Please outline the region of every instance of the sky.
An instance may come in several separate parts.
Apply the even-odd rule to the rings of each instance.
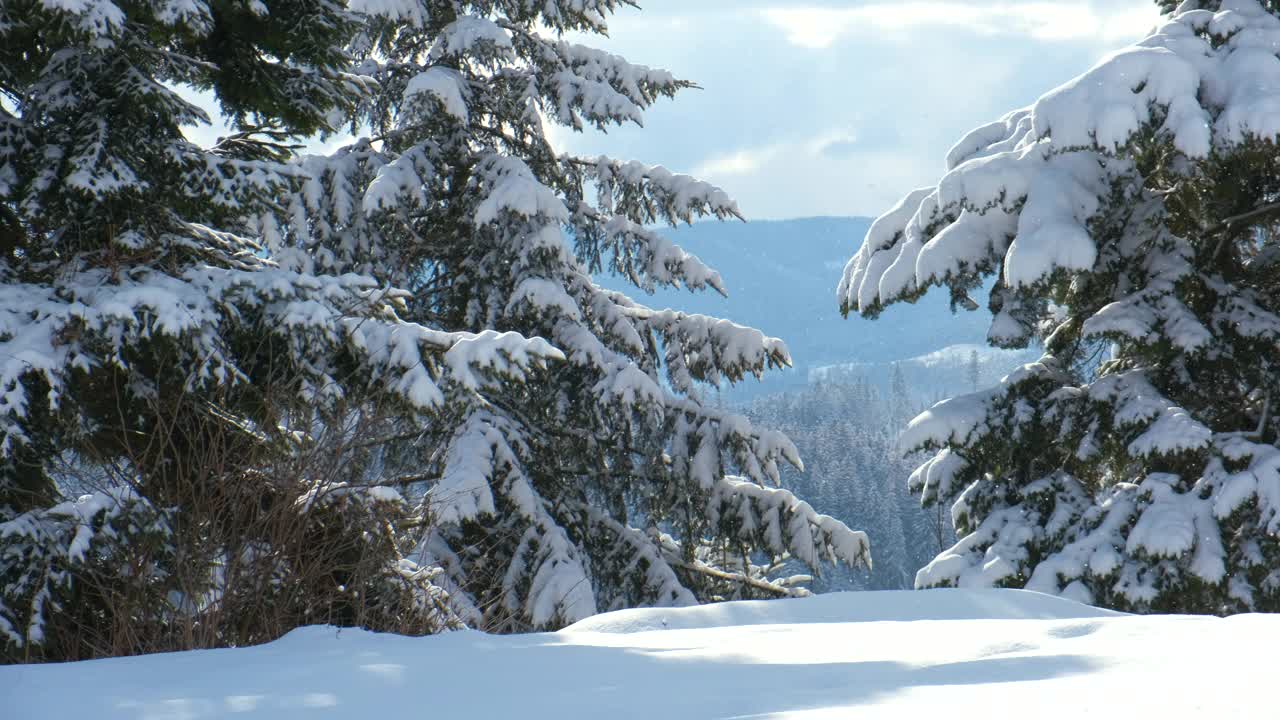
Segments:
[[[996,119],[1084,72],[1105,55],[1142,38],[1159,17],[1153,0],[990,1],[986,0],[865,0],[861,1],[639,0],[642,10],[626,9],[610,21],[610,38],[576,37],[572,39],[620,54],[633,62],[663,68],[700,85],[652,108],[643,128],[620,128],[605,135],[554,129],[553,143],[575,153],[640,160],[715,182],[736,198],[748,219],[775,219],[822,215],[879,215],[910,190],[937,182],[947,150],[968,130]]]
[[[912,189],[937,183],[947,151],[970,129],[995,120],[1086,71],[1105,55],[1143,38],[1159,18],[1152,0],[639,0],[640,9],[625,8],[610,20],[609,37],[575,35],[569,39],[618,54],[632,62],[666,69],[699,85],[651,108],[644,126],[580,133],[548,123],[548,133],[557,149],[594,157],[599,154],[658,165],[714,182],[734,196],[747,219],[779,219],[818,216],[878,216]],[[226,130],[219,124],[188,129],[189,137],[208,146]],[[329,152],[350,141],[349,135],[307,143],[310,152]],[[211,98],[189,93],[196,102],[212,110]]]

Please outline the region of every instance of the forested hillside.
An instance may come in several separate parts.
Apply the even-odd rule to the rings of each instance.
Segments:
[[[804,471],[789,469],[782,474],[784,486],[846,522],[864,529],[875,538],[872,570],[831,569],[814,584],[820,591],[906,589],[914,587],[915,572],[954,540],[949,520],[937,507],[924,509],[908,489],[907,479],[920,458],[903,456],[896,444],[899,429],[919,407],[900,382],[887,394],[865,379],[851,376],[838,380],[824,380],[790,392],[761,398],[752,403],[748,413],[753,419],[784,431],[796,442],[805,464]]]

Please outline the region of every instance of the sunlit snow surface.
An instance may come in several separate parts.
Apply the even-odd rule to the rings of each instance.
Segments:
[[[740,603],[674,610],[627,611],[594,617],[559,633],[497,637],[470,631],[417,639],[319,627],[295,631],[276,643],[249,649],[194,652],[60,665],[0,667],[0,715],[7,720],[261,718],[450,718],[571,720],[717,718],[1087,718],[1219,718],[1276,716],[1271,665],[1262,655],[1268,639],[1280,635],[1280,617],[1125,616],[1034,593],[998,590],[936,590],[920,592],[845,593],[798,600]]]

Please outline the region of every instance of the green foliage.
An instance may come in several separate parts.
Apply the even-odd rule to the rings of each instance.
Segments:
[[[340,431],[372,403],[405,416],[419,409],[403,387],[407,375],[425,384],[423,356],[448,350],[456,338],[406,326],[394,317],[395,294],[374,292],[369,278],[320,276],[282,270],[254,235],[257,221],[305,178],[293,162],[292,138],[333,129],[329,122],[348,117],[371,85],[348,71],[355,16],[334,2],[56,4],[18,0],[0,7],[0,262],[0,658],[53,660],[266,641],[303,622],[327,620],[425,632],[440,627],[439,607],[405,608],[437,591],[427,575],[400,563],[399,537],[386,531],[390,510],[367,512],[357,496],[341,514],[299,513],[294,503],[321,483],[365,486],[375,461],[340,444],[344,473],[324,480],[303,449],[326,432]],[[182,127],[207,122],[206,113],[177,94],[179,85],[208,91],[241,130],[212,149],[186,140]],[[344,585],[366,592],[358,603],[334,597]],[[377,342],[400,337],[394,360]],[[309,561],[302,549],[330,554]]]
[[[51,660],[261,642],[311,621],[424,634],[465,622],[505,631],[555,627],[605,608],[804,593],[770,570],[792,554],[807,563],[867,561],[866,538],[777,488],[778,462],[800,462],[787,438],[699,402],[701,388],[790,364],[782,342],[716,318],[648,308],[593,284],[588,265],[610,266],[645,287],[724,288],[719,275],[646,225],[740,214],[718,188],[656,167],[558,155],[546,140],[543,118],[576,129],[640,122],[644,109],[690,83],[562,39],[570,31],[604,32],[617,0],[368,3],[312,0],[52,4],[21,0],[0,11],[0,286],[0,645],[5,659]],[[234,128],[209,149],[188,142],[182,129],[208,120],[176,87],[207,92]],[[371,134],[328,157],[298,157],[300,139],[344,129]]]
[[[863,562],[864,539],[785,492],[765,492],[777,479],[779,462],[799,462],[789,440],[700,401],[706,387],[744,380],[791,362],[782,342],[720,319],[650,307],[595,285],[590,271],[609,268],[644,289],[665,286],[724,290],[719,275],[648,226],[741,215],[720,189],[659,167],[558,153],[548,141],[544,122],[578,129],[640,122],[650,105],[691,85],[671,75],[561,38],[572,30],[604,31],[606,16],[620,3],[551,3],[514,3],[411,4],[412,9],[379,6],[358,46],[366,54],[359,66],[380,88],[360,109],[374,135],[328,157],[305,160],[315,181],[291,200],[289,217],[308,217],[306,225],[281,221],[275,243],[336,271],[358,270],[414,292],[402,317],[427,326],[476,332],[491,328],[545,338],[566,355],[552,373],[504,381],[480,401],[464,394],[447,398],[455,422],[427,427],[414,436],[407,463],[424,478],[422,512],[433,521],[421,543],[424,562],[447,568],[451,591],[471,623],[501,631],[552,628],[602,609],[802,593],[767,571],[788,554],[809,561]]]
[[[1280,529],[1280,353],[1280,246],[1277,242],[1280,147],[1241,109],[1274,100],[1269,89],[1243,83],[1230,98],[1212,102],[1201,89],[1240,81],[1253,71],[1251,37],[1277,32],[1279,8],[1238,2],[1218,15],[1189,12],[1176,16],[1138,47],[1111,57],[1074,82],[967,138],[949,160],[951,172],[937,191],[917,194],[874,229],[841,289],[846,306],[873,315],[887,302],[910,301],[936,283],[962,294],[983,274],[997,274],[991,302],[993,344],[1041,343],[1045,355],[992,388],[943,402],[915,420],[904,436],[909,447],[937,452],[912,476],[927,501],[951,501],[959,542],[921,571],[918,585],[1022,586],[1131,611],[1221,613],[1280,610],[1280,564],[1275,538]],[[1116,142],[1102,142],[1113,105],[1093,107],[1090,98],[1112,91],[1108,98],[1134,98],[1137,123],[1125,126]],[[1146,98],[1141,93],[1209,56],[1214,65],[1196,66],[1196,80],[1165,96]],[[918,258],[915,277],[885,269]],[[1091,142],[1075,143],[1081,127],[1094,129]],[[1000,173],[1001,182],[983,183],[983,172]],[[946,271],[920,271],[927,260]],[[1133,60],[1151,63],[1133,75]]]

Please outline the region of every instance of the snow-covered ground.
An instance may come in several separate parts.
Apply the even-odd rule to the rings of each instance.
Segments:
[[[888,397],[891,393],[891,380],[895,364],[901,372],[905,386],[913,401],[930,405],[943,398],[970,392],[974,389],[973,380],[978,380],[978,387],[991,386],[1002,377],[1025,364],[1036,361],[1043,352],[1035,347],[1022,350],[1010,350],[975,344],[956,344],[935,351],[893,362],[854,362],[810,368],[807,377],[809,383],[830,382],[860,378],[877,386]],[[978,366],[972,367],[975,358]],[[972,376],[976,368],[977,377]]]
[[[1125,616],[1034,593],[996,590],[937,590],[920,592],[845,593],[788,601],[738,603],[684,609],[627,611],[597,616],[556,634],[496,637],[472,631],[415,639],[320,627],[297,630],[276,643],[248,649],[193,652],[58,665],[0,667],[0,715],[4,720],[266,718],[455,718],[549,720],[764,718],[984,718],[1275,718],[1279,705],[1268,641],[1280,635],[1280,617]]]

